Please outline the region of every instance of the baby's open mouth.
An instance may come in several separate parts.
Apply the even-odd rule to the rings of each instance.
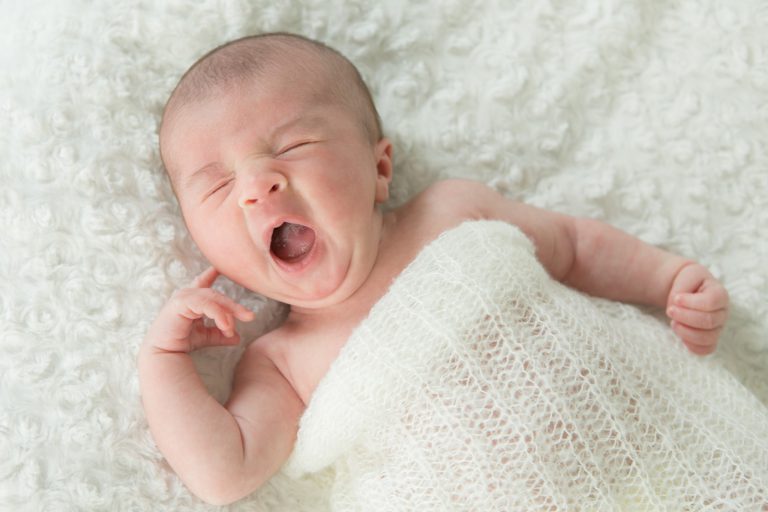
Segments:
[[[315,232],[309,227],[293,223],[285,222],[273,230],[270,249],[272,254],[281,261],[288,263],[298,263],[309,254],[315,242]]]

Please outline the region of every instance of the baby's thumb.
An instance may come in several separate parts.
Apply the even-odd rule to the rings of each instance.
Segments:
[[[676,299],[684,294],[691,293],[695,293],[703,283],[703,279],[697,263],[693,262],[689,262],[679,270],[673,281],[672,286],[667,298],[667,306],[678,303]]]

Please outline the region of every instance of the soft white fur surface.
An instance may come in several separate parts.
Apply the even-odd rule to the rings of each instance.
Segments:
[[[17,511],[122,510],[210,510],[179,483],[154,446],[141,409],[135,358],[145,330],[166,298],[206,265],[188,236],[158,157],[156,128],[164,101],[184,69],[212,46],[246,34],[279,30],[298,32],[327,42],[350,57],[368,80],[395,148],[394,205],[442,177],[469,177],[489,183],[512,197],[567,213],[603,219],[639,237],[709,265],[732,293],[731,319],[715,358],[738,376],[762,401],[768,403],[768,172],[768,7],[760,0],[726,3],[715,0],[453,1],[295,0],[141,1],[4,2],[0,19],[0,291],[0,509]],[[322,491],[326,476],[296,484],[281,476],[229,510],[318,510],[312,493]],[[201,370],[217,397],[224,399],[238,350],[226,349],[197,355]],[[249,339],[280,319],[281,308],[226,282],[220,287],[262,314],[242,331]]]

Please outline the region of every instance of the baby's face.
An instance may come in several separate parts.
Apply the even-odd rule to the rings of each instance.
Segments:
[[[391,167],[391,144],[385,139],[371,145],[357,116],[341,105],[313,100],[313,96],[278,79],[263,81],[257,87],[244,85],[222,93],[213,98],[183,107],[179,113],[164,126],[161,135],[164,155],[185,220],[193,239],[212,265],[235,282],[277,300],[302,307],[322,307],[335,304],[350,296],[366,279],[376,259],[382,217],[376,205],[387,198]]]

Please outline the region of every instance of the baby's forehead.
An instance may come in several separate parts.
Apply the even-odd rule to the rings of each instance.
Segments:
[[[315,79],[296,79],[293,75],[295,71],[287,67],[268,75],[251,78],[244,77],[208,90],[205,95],[200,95],[174,107],[164,117],[160,132],[161,143],[170,137],[174,137],[190,128],[200,127],[202,117],[210,117],[212,112],[241,118],[262,119],[271,119],[275,123],[280,123],[286,120],[286,115],[293,117],[303,116],[307,118],[307,122],[318,119],[317,111],[345,105],[343,96],[334,91],[331,82],[319,76]]]
[[[195,154],[204,152],[200,148],[217,148],[241,137],[247,138],[248,143],[271,149],[285,137],[301,132],[315,136],[327,136],[329,131],[337,131],[341,117],[354,119],[358,116],[341,101],[331,99],[329,95],[297,90],[292,87],[282,87],[280,81],[276,81],[271,88],[245,86],[214,92],[207,97],[186,104],[165,121],[160,133],[160,148],[164,166],[172,182],[185,179]]]
[[[270,98],[279,92],[281,106],[307,110],[323,105],[345,105],[349,104],[350,89],[355,87],[354,83],[345,84],[345,79],[334,72],[326,62],[302,62],[288,59],[282,62],[277,62],[256,72],[233,75],[230,79],[216,83],[209,83],[199,88],[194,94],[186,93],[170,99],[164,113],[160,131],[161,145],[175,127],[189,123],[197,123],[195,113],[199,112],[201,106],[217,105],[222,106],[227,103],[247,102],[260,97]],[[241,112],[255,116],[262,115],[258,112]]]
[[[224,100],[233,96],[246,97],[265,93],[276,87],[290,89],[302,94],[296,96],[295,101],[300,101],[306,94],[319,101],[329,99],[331,89],[340,85],[344,78],[333,72],[333,66],[327,57],[321,58],[318,54],[294,49],[284,53],[281,58],[272,58],[261,66],[241,67],[233,64],[213,71],[202,69],[197,72],[188,72],[188,76],[183,77],[169,99],[164,112],[163,120],[179,117],[179,113],[189,109],[185,107],[198,105],[206,101]]]

